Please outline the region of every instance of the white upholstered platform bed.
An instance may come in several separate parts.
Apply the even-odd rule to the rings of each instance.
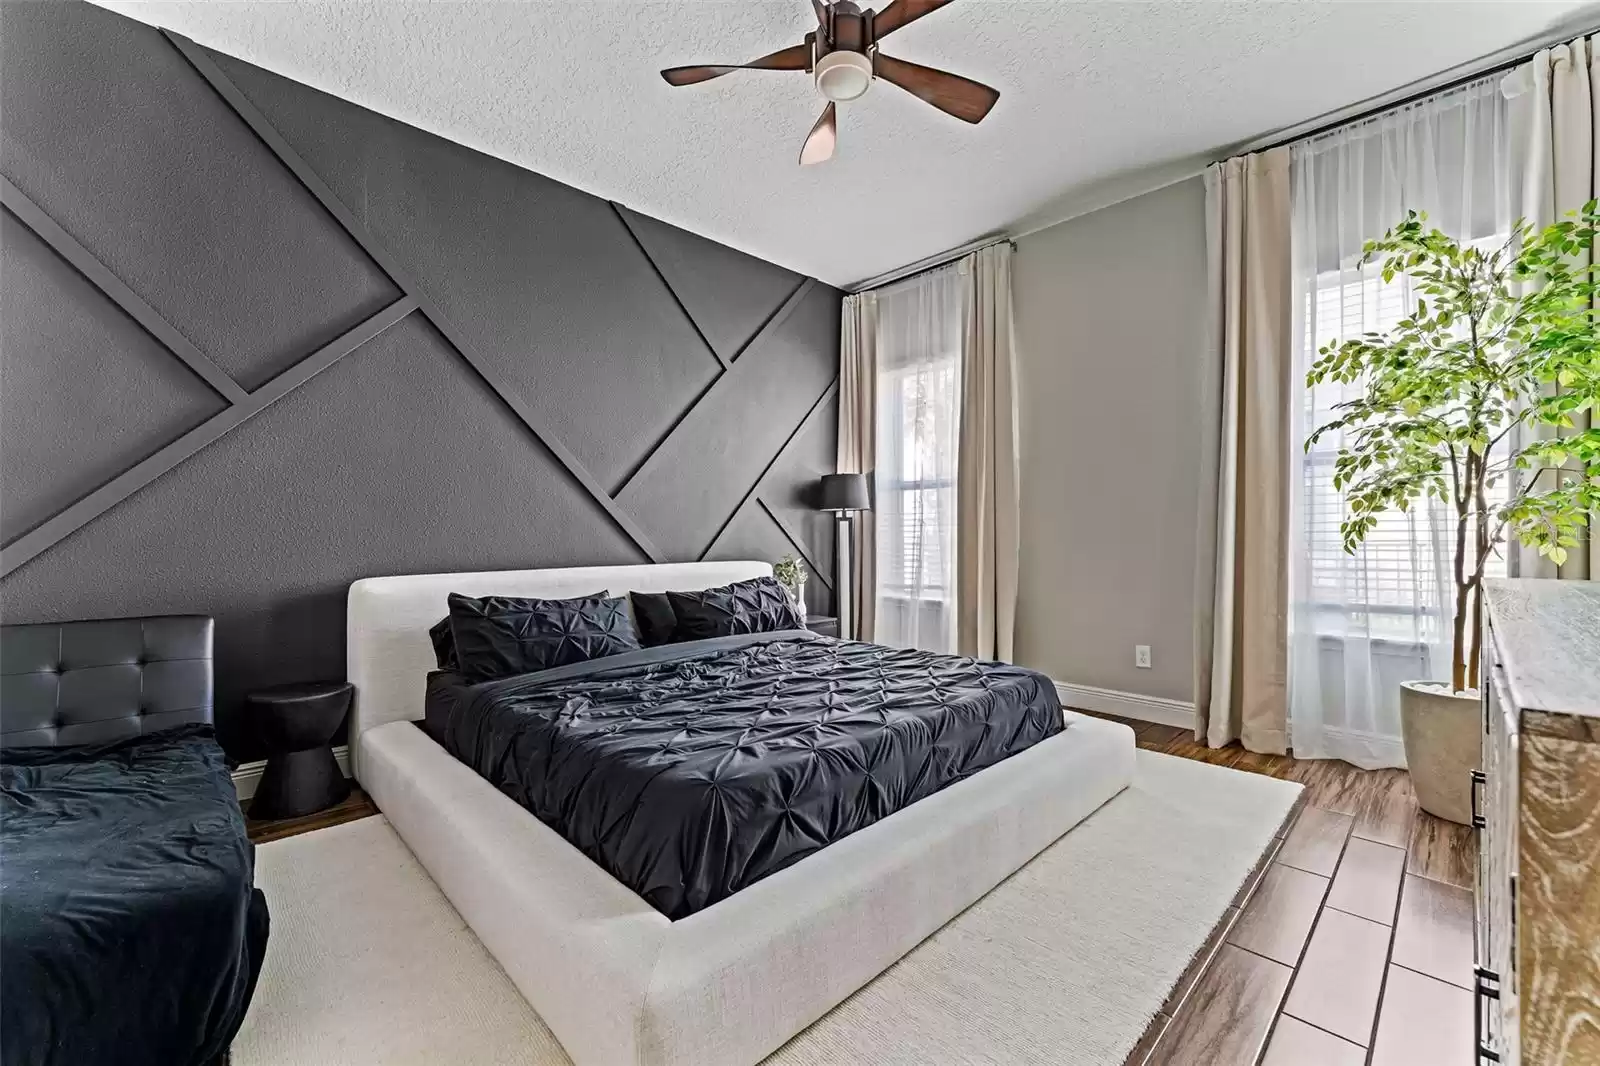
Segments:
[[[446,594],[557,597],[701,589],[771,573],[764,562],[722,562],[385,577],[358,581],[349,589],[348,670],[356,692],[349,733],[355,776],[579,1066],[751,1066],[873,978],[1130,783],[1134,764],[1133,736],[1126,727],[1067,713],[1068,729],[870,825],[690,916],[672,922],[411,723],[423,717],[424,685],[434,657],[427,630],[445,614]]]

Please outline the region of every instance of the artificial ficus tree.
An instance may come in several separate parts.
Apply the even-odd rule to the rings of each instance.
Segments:
[[[1360,395],[1336,406],[1337,417],[1313,431],[1306,447],[1334,430],[1344,434],[1335,462],[1334,487],[1344,491],[1347,513],[1340,527],[1344,548],[1353,554],[1383,512],[1433,497],[1454,509],[1452,688],[1459,693],[1477,682],[1481,644],[1481,584],[1490,556],[1508,535],[1560,564],[1581,541],[1584,526],[1600,511],[1600,422],[1589,428],[1583,414],[1600,411],[1600,267],[1596,259],[1600,212],[1593,201],[1561,221],[1537,231],[1519,220],[1507,241],[1491,249],[1464,243],[1426,225],[1426,216],[1415,212],[1363,249],[1363,264],[1380,260],[1384,282],[1404,274],[1418,298],[1417,308],[1391,330],[1321,347],[1307,382],[1355,384]]]

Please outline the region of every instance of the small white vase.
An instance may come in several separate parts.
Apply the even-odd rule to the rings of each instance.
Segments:
[[[1471,824],[1471,771],[1481,767],[1481,706],[1477,691],[1455,693],[1446,682],[1410,681],[1401,685],[1401,723],[1408,769],[1419,806],[1430,814],[1462,824]]]
[[[806,580],[803,578],[793,586],[785,586],[803,624],[807,621],[807,614],[805,592]]]

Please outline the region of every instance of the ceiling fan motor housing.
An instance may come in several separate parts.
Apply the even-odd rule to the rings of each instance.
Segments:
[[[853,100],[864,94],[870,86],[873,74],[872,62],[866,55],[852,51],[832,51],[816,60],[814,67],[814,80],[818,91],[829,100],[836,102]]]

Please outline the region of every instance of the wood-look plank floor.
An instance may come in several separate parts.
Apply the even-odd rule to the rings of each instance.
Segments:
[[[1297,965],[1323,903],[1330,882],[1327,878],[1274,861],[1269,867],[1259,886],[1228,937],[1228,942],[1262,956],[1292,967]]]
[[[1203,953],[1128,1061],[1129,1066],[1440,1066],[1464,1060],[1471,1041],[1470,978],[1475,841],[1469,828],[1435,818],[1418,808],[1408,775],[1402,770],[1364,771],[1344,763],[1249,753],[1236,745],[1212,750],[1196,743],[1188,730],[1116,718],[1134,728],[1139,747],[1304,784],[1304,808],[1253,882],[1235,900],[1219,948]]]
[[[1261,1053],[1276,1013],[1293,974],[1293,969],[1225,943],[1167,1026],[1146,1062],[1150,1066],[1194,1066],[1198,1063],[1253,1063]]]
[[[378,810],[360,787],[352,783],[351,793],[343,802],[329,809],[297,818],[274,820],[254,820],[247,817],[246,821],[249,838],[253,843],[260,844],[340,824],[376,814]],[[248,813],[248,802],[244,806]]]
[[[1407,873],[1404,882],[1391,959],[1393,963],[1464,988],[1471,988],[1473,959],[1472,938],[1474,915],[1473,893],[1469,890]]]
[[[1310,942],[1296,970],[1294,982],[1283,1010],[1286,1014],[1364,1047],[1369,1044],[1382,990],[1391,938],[1391,928],[1333,908],[1331,903],[1323,908]]]
[[[1352,836],[1348,843],[1327,899],[1327,906],[1388,926],[1393,925],[1404,872],[1406,853],[1404,849]]]
[[[1261,1066],[1366,1066],[1366,1049],[1286,1015],[1279,1017]]]

